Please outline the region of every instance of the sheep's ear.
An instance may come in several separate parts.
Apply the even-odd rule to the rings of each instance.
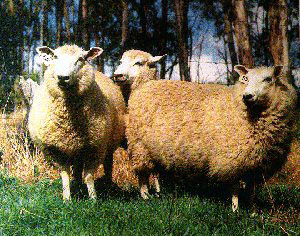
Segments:
[[[242,65],[236,65],[235,64],[234,69],[240,76],[245,75],[248,73],[249,69],[246,67]]]
[[[235,64],[234,69],[240,76],[239,77],[239,82],[246,84],[248,84],[249,80],[247,76],[247,74],[249,70],[248,68],[242,65],[236,65]]]
[[[102,48],[98,47],[93,47],[88,51],[87,51],[85,56],[84,59],[88,61],[95,59],[97,57],[102,54],[103,50]]]
[[[284,66],[280,65],[278,65],[274,67],[273,77],[274,76],[276,78],[280,76],[280,74],[281,76],[284,70]]]
[[[43,47],[39,47],[35,50],[37,51],[42,63],[44,63],[47,67],[51,62],[52,61],[57,58],[54,52],[54,50],[46,46],[41,46]]]
[[[152,57],[149,61],[149,65],[154,65],[159,62],[166,58],[167,54],[162,55],[164,56],[156,56]]]

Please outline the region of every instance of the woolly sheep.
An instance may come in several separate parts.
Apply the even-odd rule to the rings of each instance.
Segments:
[[[32,103],[34,94],[34,92],[38,89],[39,85],[38,83],[34,81],[30,78],[29,77],[26,81],[23,76],[20,76],[20,79],[19,84],[21,88],[22,96],[23,99],[25,103],[26,107],[30,107]]]
[[[24,127],[27,127],[29,111],[32,104],[34,93],[38,88],[39,86],[39,84],[31,79],[32,78],[28,78],[26,81],[23,76],[20,76],[20,79],[19,84],[22,100],[24,107],[24,113],[23,111],[24,117]]]
[[[37,51],[47,67],[44,76],[44,81],[34,95],[33,101],[29,116],[29,122],[28,126],[31,137],[37,143],[41,144],[43,150],[52,160],[62,166],[61,174],[63,186],[63,196],[64,200],[70,200],[70,167],[73,165],[74,176],[80,179],[84,170],[84,181],[87,186],[90,199],[96,199],[96,194],[94,186],[94,172],[100,163],[109,165],[105,170],[106,175],[111,171],[110,166],[113,160],[109,159],[115,149],[120,143],[123,138],[125,129],[123,117],[125,112],[125,104],[120,90],[112,81],[101,73],[97,71],[90,65],[89,61],[97,57],[102,53],[102,48],[94,47],[87,52],[75,45],[66,45],[53,50],[47,47],[39,47]]]
[[[114,80],[119,83],[126,103],[127,105],[132,90],[134,90],[138,85],[143,83],[149,80],[157,80],[156,74],[157,70],[156,69],[156,64],[162,60],[166,57],[166,55],[160,56],[153,56],[149,53],[139,50],[129,50],[124,53],[120,61],[122,63],[118,67],[114,73]],[[128,77],[127,81],[124,77]]]
[[[180,81],[149,81],[138,87],[131,94],[128,107],[128,123],[126,129],[126,135],[128,139],[128,150],[134,170],[139,180],[141,196],[146,199],[148,198],[149,175],[155,172],[158,165],[170,170],[180,171],[193,170],[205,176],[208,181],[217,182],[230,185],[232,193],[232,208],[235,212],[238,208],[238,196],[240,183],[245,183],[249,187],[265,178],[269,177],[282,167],[288,153],[293,135],[295,120],[295,111],[297,98],[296,91],[282,72],[282,66],[270,67],[262,67],[251,69],[239,65],[234,67],[240,76],[240,83],[230,88],[223,85],[212,85],[197,84]],[[155,190],[160,191],[158,182]]]

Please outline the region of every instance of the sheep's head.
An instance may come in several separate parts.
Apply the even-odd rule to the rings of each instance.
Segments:
[[[160,56],[153,56],[149,53],[138,50],[127,50],[123,55],[120,61],[121,63],[118,67],[114,73],[114,77],[116,78],[120,77],[124,78],[128,77],[131,82],[137,77],[142,76],[146,74],[150,77],[155,78],[156,72],[156,64],[164,58],[166,57],[166,55]]]
[[[89,62],[101,54],[103,50],[98,47],[92,47],[89,51],[85,51],[77,46],[75,45],[65,45],[54,50],[50,48],[45,46],[37,48],[37,51],[42,61],[47,67],[46,74],[51,78],[52,82],[56,82],[58,86],[62,89],[68,88],[74,85],[79,83],[82,78],[82,74],[90,74],[93,80],[94,78],[94,70]]]
[[[267,67],[260,67],[252,69],[247,68],[242,65],[236,65],[234,68],[238,73],[240,75],[239,80],[240,82],[245,84],[246,87],[243,93],[243,101],[247,107],[256,107],[265,108],[269,107],[271,103],[274,99],[274,95],[276,94],[276,89],[280,83],[280,81],[283,69],[283,66]]]

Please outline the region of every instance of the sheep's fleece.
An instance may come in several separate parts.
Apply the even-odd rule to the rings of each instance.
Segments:
[[[103,163],[106,155],[110,155],[120,143],[124,135],[124,119],[125,107],[124,100],[119,88],[107,77],[94,69],[88,61],[101,54],[102,49],[92,47],[89,51],[85,51],[75,45],[65,45],[54,50],[44,47],[38,49],[40,54],[44,57],[44,61],[48,67],[44,75],[44,81],[35,93],[29,116],[29,123],[28,125],[31,137],[37,143],[41,144],[43,149],[53,161],[65,167],[72,165],[80,165],[88,172],[95,169],[100,163]],[[64,194],[64,199],[69,197]]]
[[[286,77],[281,75],[282,67],[264,67],[249,69],[243,66],[235,66],[236,71],[240,74],[240,83],[231,88],[224,85],[200,84],[178,81],[149,81],[133,91],[130,97],[128,108],[129,112],[126,133],[128,140],[130,157],[136,173],[140,177],[146,176],[153,172],[158,164],[166,169],[185,170],[195,170],[203,174],[211,180],[235,185],[241,180],[248,182],[262,174],[266,177],[272,174],[282,166],[289,151],[290,143],[293,136],[297,96],[295,90]]]

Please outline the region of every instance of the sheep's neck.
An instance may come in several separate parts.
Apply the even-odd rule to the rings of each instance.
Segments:
[[[131,86],[131,91],[133,91],[139,88],[144,84],[151,80],[156,80],[156,71],[151,70],[147,70],[142,72],[141,72],[139,76],[135,77]]]
[[[282,108],[282,104],[275,102],[270,108],[264,111],[260,112],[259,116],[255,117],[252,119],[248,115],[248,119],[251,124],[252,129],[251,134],[256,141],[260,143],[264,143],[264,144],[269,146],[269,149],[272,149],[272,147],[280,143],[284,143],[290,138],[293,131],[293,127],[295,118],[294,115],[295,115],[293,111],[286,107]]]

